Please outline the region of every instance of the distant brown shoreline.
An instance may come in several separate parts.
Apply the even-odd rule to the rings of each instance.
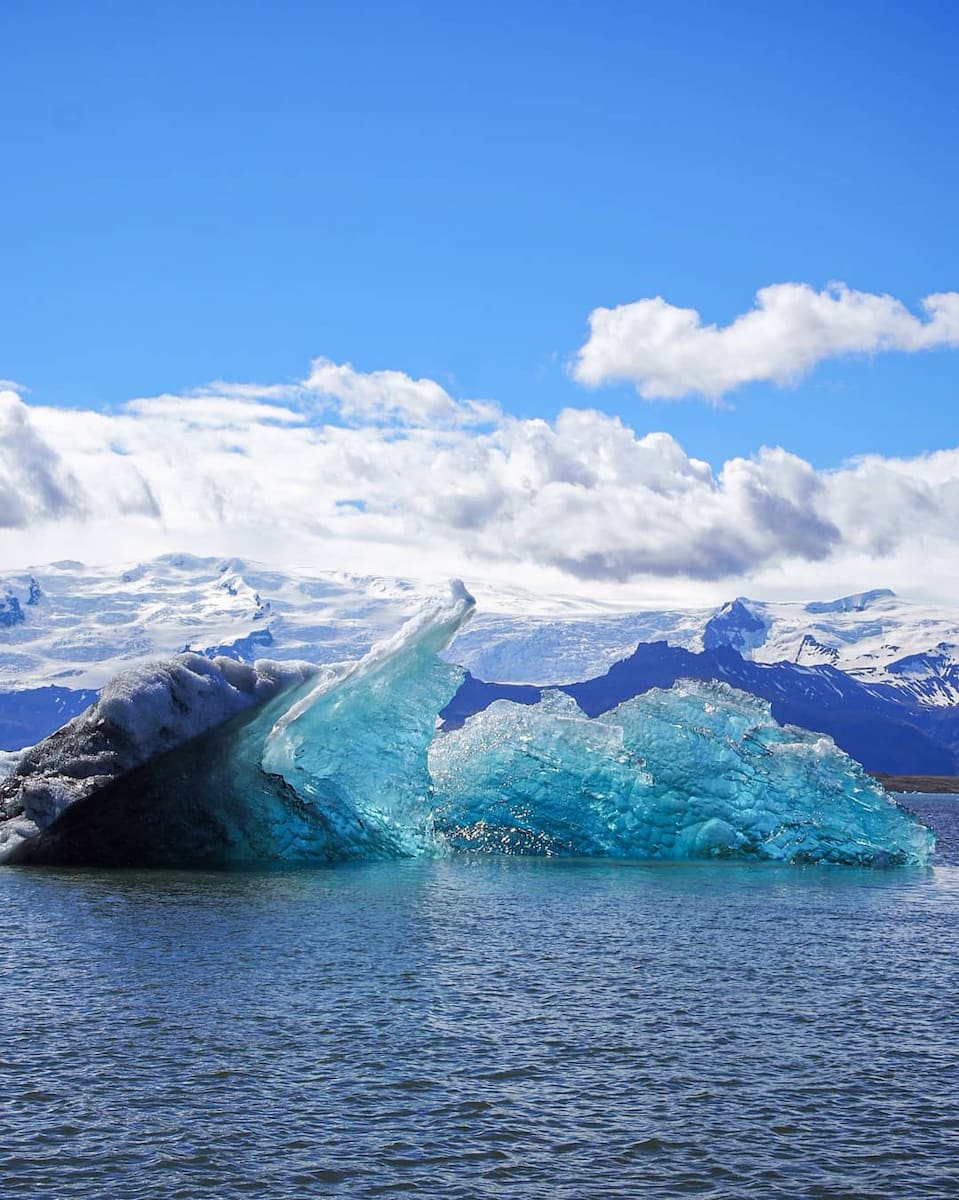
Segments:
[[[959,794],[959,776],[919,775],[895,775],[879,772],[870,773],[889,791],[906,792],[939,793],[952,793]]]

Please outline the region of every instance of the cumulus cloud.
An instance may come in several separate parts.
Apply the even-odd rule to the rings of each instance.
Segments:
[[[462,572],[474,580],[544,570],[578,588],[673,580],[737,588],[760,573],[836,577],[843,563],[856,563],[852,588],[892,579],[891,566],[916,557],[952,567],[959,583],[954,541],[959,522],[959,448],[913,459],[863,458],[826,473],[776,447],[713,467],[688,455],[668,433],[639,434],[621,419],[591,409],[566,409],[553,422],[504,416],[474,427],[457,413],[470,405],[422,387],[426,401],[372,402],[369,419],[361,423],[356,407],[334,418],[317,408],[316,390],[302,383],[264,388],[220,383],[191,395],[139,399],[112,413],[29,405],[7,393],[0,404],[0,562],[12,567],[66,556],[116,559],[180,549],[384,573]],[[384,371],[370,382],[351,368],[331,368],[322,374],[324,390],[341,380],[344,393],[382,395]],[[401,376],[397,391],[406,397],[407,376]]]
[[[589,315],[590,336],[578,353],[572,367],[573,378],[590,387],[616,381],[633,383],[642,397],[674,399],[696,393],[714,400],[749,382],[768,381],[782,385],[798,380],[819,362],[836,356],[959,346],[959,292],[932,294],[921,301],[922,316],[915,315],[893,296],[856,291],[838,282],[819,292],[804,283],[773,284],[758,291],[754,308],[725,326],[705,325],[697,309],[676,307],[658,296],[610,308],[597,308]]]

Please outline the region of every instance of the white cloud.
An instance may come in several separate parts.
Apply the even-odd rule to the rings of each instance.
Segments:
[[[232,396],[216,393],[201,392],[186,396],[164,395],[130,401],[126,406],[127,411],[146,418],[153,418],[196,426],[225,429],[246,427],[252,420],[290,424],[303,424],[303,414],[285,406],[258,403],[255,399],[248,399],[242,394]]]
[[[0,528],[25,527],[35,519],[47,516],[55,517],[85,511],[83,491],[59,454],[36,430],[31,422],[29,409],[12,390],[0,391]]]
[[[135,400],[115,414],[29,405],[7,392],[0,403],[0,566],[15,567],[64,557],[114,561],[180,549],[374,573],[461,574],[474,581],[549,575],[555,585],[595,593],[627,586],[634,597],[671,587],[675,597],[749,591],[779,595],[788,587],[812,594],[907,582],[934,573],[939,591],[959,585],[955,532],[959,526],[959,448],[913,459],[865,458],[823,473],[780,448],[730,460],[715,471],[664,433],[639,434],[619,419],[590,409],[567,409],[552,422],[504,417],[482,428],[465,427],[441,400],[430,415],[418,402],[390,406],[391,424],[380,424],[383,406],[374,402],[372,423],[344,425],[317,417],[315,393],[302,384],[261,388],[221,383],[191,395]],[[361,392],[366,378],[345,367],[339,377]],[[370,394],[386,385],[377,371]]]
[[[676,398],[697,393],[714,400],[748,382],[767,381],[784,384],[797,380],[822,360],[845,355],[959,346],[959,292],[932,294],[921,301],[922,317],[916,316],[894,297],[857,291],[835,283],[819,293],[806,284],[782,283],[759,289],[754,308],[723,327],[704,325],[698,310],[674,306],[661,298],[649,298],[611,308],[596,308],[589,317],[590,335],[573,362],[573,378],[589,387],[622,380],[633,384],[643,398]]]
[[[303,389],[334,401],[343,419],[361,424],[380,423],[397,423],[435,427],[475,426],[495,421],[501,414],[497,405],[481,401],[455,401],[436,381],[426,378],[415,379],[398,370],[380,370],[367,373],[357,372],[350,363],[338,364],[324,358],[317,358],[312,362],[309,376],[303,383]]]

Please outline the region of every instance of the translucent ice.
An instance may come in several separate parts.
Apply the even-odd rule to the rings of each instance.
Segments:
[[[683,681],[668,689],[648,692],[595,719],[587,718],[566,695],[552,691],[535,707],[499,701],[457,730],[437,738],[430,754],[436,824],[454,848],[503,852],[677,859],[717,857],[874,865],[926,862],[934,846],[931,832],[898,805],[828,738],[774,722],[768,703],[722,684]]]
[[[263,769],[283,778],[329,825],[344,857],[390,857],[421,854],[435,850],[430,798],[431,788],[427,757],[438,713],[459,687],[464,671],[441,661],[438,655],[473,612],[474,600],[461,584],[455,582],[447,600],[427,607],[403,627],[399,635],[379,645],[337,679],[322,679],[310,692],[288,708],[267,737],[262,757]]]

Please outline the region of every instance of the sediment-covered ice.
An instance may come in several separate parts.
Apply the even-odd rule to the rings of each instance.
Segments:
[[[437,733],[437,715],[458,688],[464,672],[438,658],[475,607],[459,583],[359,661],[317,669],[304,664],[243,664],[188,655],[116,678],[93,707],[27,753],[0,786],[0,861],[222,867],[442,854],[457,850],[657,858],[724,856],[782,861],[881,864],[926,862],[933,835],[895,803],[828,739],[776,724],[764,702],[719,684],[683,683],[633,699],[600,717],[588,719],[567,696],[551,692],[535,707],[498,702],[454,732]]]
[[[931,832],[902,808],[827,737],[776,723],[766,702],[723,684],[683,681],[668,689],[650,691],[596,718],[587,718],[565,694],[550,691],[533,707],[502,700],[435,741],[430,756],[436,824],[454,848],[480,851],[673,859],[715,857],[876,865],[926,862],[934,846]]]
[[[252,666],[225,658],[210,659],[186,652],[166,661],[145,664],[119,673],[105,686],[98,701],[49,737],[20,754],[0,784],[0,863],[53,824],[65,811],[215,728],[219,728],[242,712],[261,706],[282,692],[315,677],[318,668],[306,663],[276,663],[264,660]]]

